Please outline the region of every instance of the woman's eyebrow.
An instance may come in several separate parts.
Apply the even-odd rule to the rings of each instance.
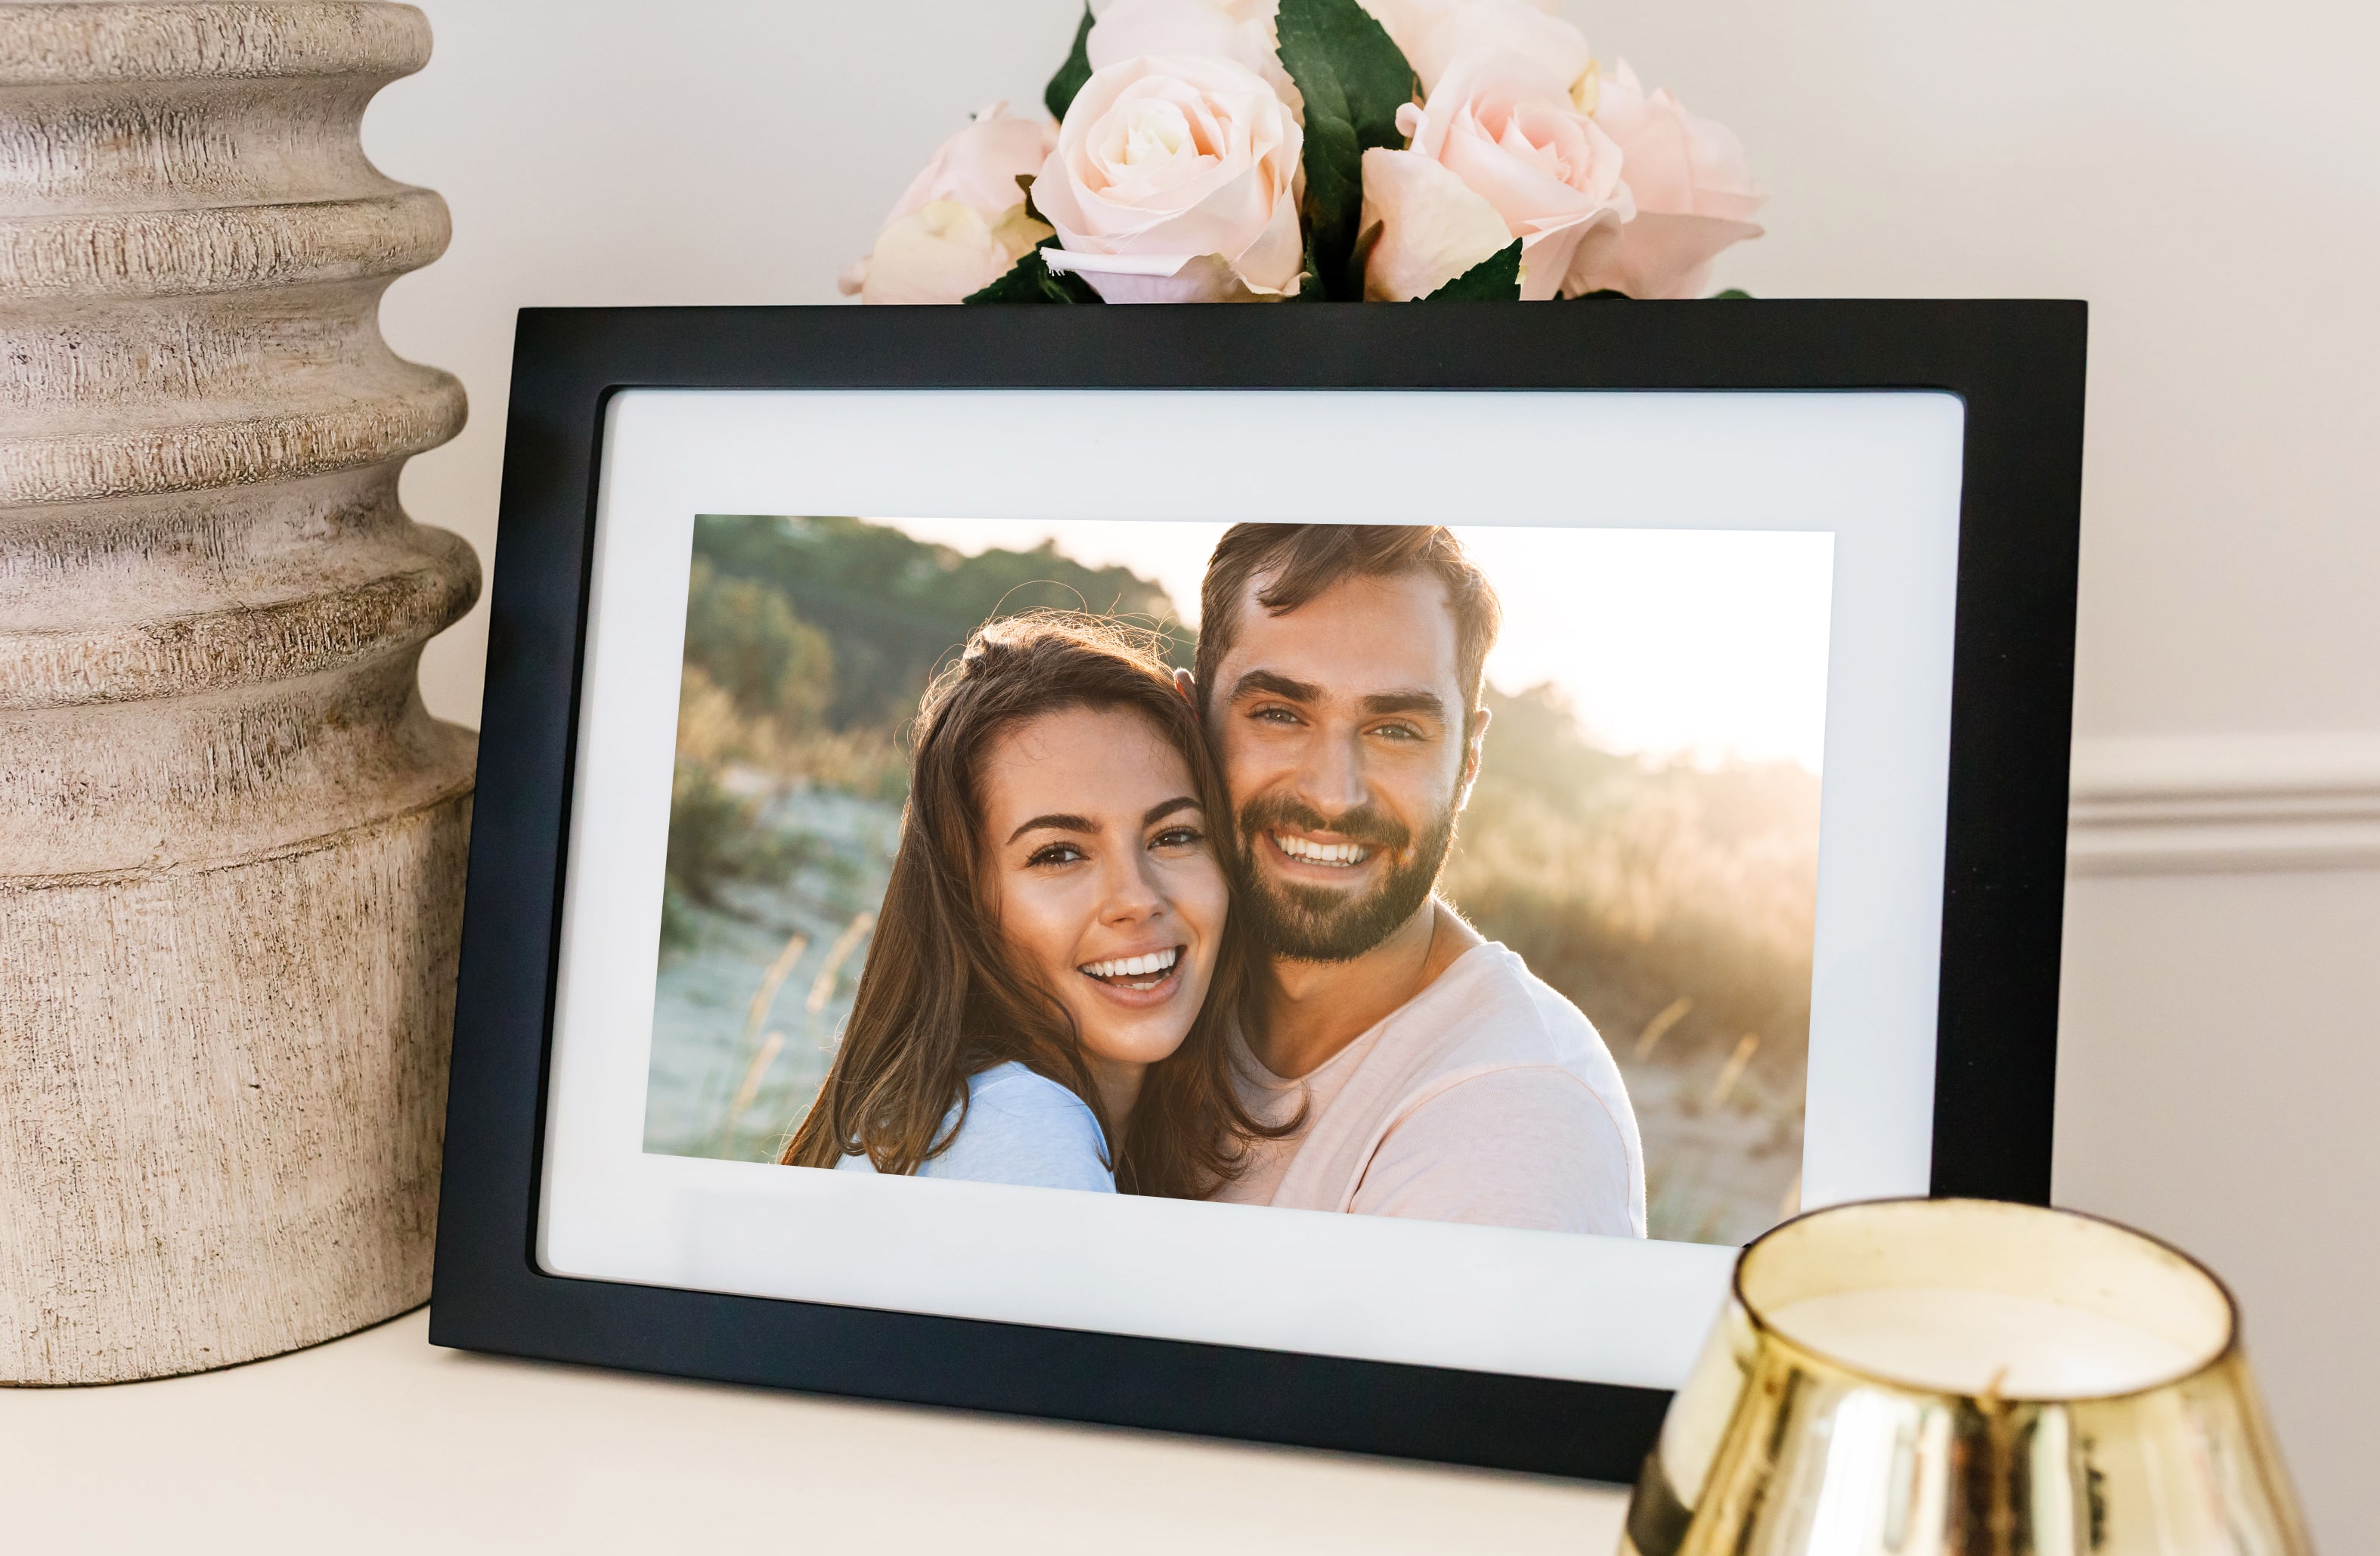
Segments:
[[[1167,816],[1186,808],[1198,808],[1201,803],[1193,796],[1182,796],[1162,801],[1149,808],[1145,814],[1143,820],[1144,827],[1151,825]]]
[[[1100,830],[1097,823],[1078,814],[1053,813],[1034,818],[1017,827],[1007,841],[1012,844],[1031,831],[1052,830],[1093,833]]]

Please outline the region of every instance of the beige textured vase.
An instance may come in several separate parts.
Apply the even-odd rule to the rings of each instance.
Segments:
[[[454,436],[466,410],[455,379],[393,356],[376,324],[384,286],[443,251],[449,220],[437,195],[382,178],[361,154],[358,122],[374,92],[428,59],[429,27],[409,6],[329,3],[93,4],[0,5],[0,1382],[74,1384],[191,1371],[280,1352],[355,1330],[426,1298],[474,749],[468,732],[430,719],[416,689],[420,646],[469,607],[479,570],[462,541],[410,522],[395,498],[403,460]]]

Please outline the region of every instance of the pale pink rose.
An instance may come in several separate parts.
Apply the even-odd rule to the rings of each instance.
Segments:
[[[1094,72],[1075,99],[1034,187],[1036,207],[1055,227],[1064,252],[1044,254],[1052,269],[1080,274],[1110,301],[1208,301],[1291,295],[1296,288],[1303,255],[1296,206],[1302,133],[1276,91],[1257,74],[1228,60],[1196,56],[1135,56]]]
[[[1755,188],[1742,143],[1725,126],[1689,114],[1665,88],[1647,94],[1624,60],[1603,80],[1595,120],[1623,151],[1625,174],[1639,213],[1622,231],[1582,249],[1562,288],[1569,296],[1608,288],[1647,298],[1696,298],[1706,290],[1715,256],[1734,243],[1762,235],[1751,219],[1767,197]]]
[[[1504,51],[1525,56],[1557,80],[1579,112],[1591,112],[1595,61],[1585,37],[1573,25],[1530,0],[1467,0],[1430,24],[1407,55],[1426,92],[1434,91],[1448,68],[1460,55]]]
[[[1426,50],[1432,33],[1452,17],[1471,7],[1478,0],[1358,0],[1365,9],[1376,18],[1407,58],[1419,70],[1419,55]],[[1523,0],[1524,4],[1548,17],[1558,13],[1560,0]]]
[[[1279,0],[1108,0],[1094,7],[1097,18],[1086,42],[1087,56],[1094,71],[1143,55],[1196,55],[1230,59],[1262,75],[1294,115],[1300,115],[1303,100],[1278,57],[1274,19]]]
[[[1366,197],[1383,227],[1366,269],[1366,295],[1395,301],[1424,295],[1516,237],[1523,242],[1523,299],[1550,299],[1568,274],[1580,245],[1590,234],[1628,222],[1634,213],[1618,147],[1588,116],[1577,111],[1562,85],[1537,62],[1521,55],[1501,51],[1460,56],[1450,65],[1424,106],[1400,109],[1398,124],[1410,138],[1410,150],[1368,152],[1365,158]],[[1495,213],[1505,229],[1501,243],[1490,243],[1474,208],[1454,194],[1454,186],[1401,160],[1409,158],[1436,163]]]
[[[839,279],[840,289],[867,302],[953,303],[995,280],[1050,229],[1027,220],[1017,176],[1036,174],[1055,145],[1058,127],[1045,115],[1010,116],[1003,102],[983,109],[972,124],[945,140],[887,215],[870,255],[847,267]]]

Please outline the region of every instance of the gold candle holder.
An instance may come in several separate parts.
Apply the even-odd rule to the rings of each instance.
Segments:
[[[1730,1303],[1669,1414],[1632,1501],[1620,1550],[1626,1556],[2307,1556],[2312,1550],[2240,1343],[2236,1307],[2220,1282],[2195,1261],[2138,1233],[2070,1212],[1978,1200],[1890,1200],[1839,1207],[1791,1221],[1748,1246],[1738,1263]]]

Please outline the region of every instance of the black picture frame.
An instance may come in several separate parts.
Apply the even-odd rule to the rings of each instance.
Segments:
[[[2082,440],[2086,309],[2075,301],[1724,300],[1539,306],[1145,308],[712,308],[523,310],[515,341],[430,1336],[442,1346],[813,1392],[1611,1480],[1633,1478],[1666,1409],[1666,1392],[562,1278],[540,1270],[533,1246],[601,437],[608,396],[629,386],[723,389],[1944,390],[1966,406],[1931,1191],[2046,1204],[2050,1171]]]

